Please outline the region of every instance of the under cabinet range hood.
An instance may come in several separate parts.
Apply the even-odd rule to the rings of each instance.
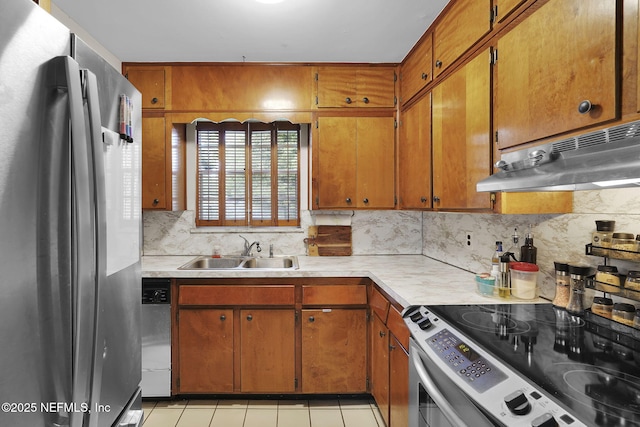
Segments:
[[[505,153],[494,166],[500,171],[477,183],[477,192],[565,191],[631,187],[640,187],[640,120],[621,125],[509,153]]]

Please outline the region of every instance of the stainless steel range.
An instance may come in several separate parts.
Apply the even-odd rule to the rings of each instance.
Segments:
[[[640,426],[640,344],[638,331],[587,312],[583,317],[574,316],[549,304],[497,304],[493,305],[415,306],[407,308],[402,315],[412,334],[410,345],[410,427],[540,426]]]

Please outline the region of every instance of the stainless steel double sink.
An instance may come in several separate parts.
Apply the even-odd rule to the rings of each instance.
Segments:
[[[286,270],[299,268],[297,256],[258,257],[225,256],[217,258],[209,256],[199,256],[178,268],[181,270],[236,270],[249,269],[272,270]]]

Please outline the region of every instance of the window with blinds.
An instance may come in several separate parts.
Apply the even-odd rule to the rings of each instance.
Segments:
[[[217,123],[199,122],[197,128],[198,175],[197,180],[197,209],[196,226],[299,226],[299,166],[300,126],[286,122],[262,123]]]

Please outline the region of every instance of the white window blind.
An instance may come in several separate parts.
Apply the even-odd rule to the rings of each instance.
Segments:
[[[198,166],[197,212],[196,225],[245,225],[256,226],[299,225],[299,144],[300,135],[299,126],[286,122],[266,123],[219,123],[198,123],[197,128]]]

